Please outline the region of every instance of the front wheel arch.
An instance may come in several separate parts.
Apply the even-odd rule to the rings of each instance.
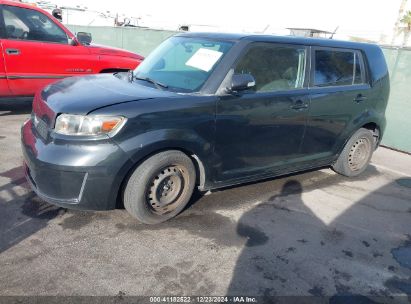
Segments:
[[[122,194],[125,209],[134,217],[141,222],[148,224],[156,224],[165,221],[174,217],[184,210],[191,199],[194,188],[196,183],[195,178],[196,174],[194,164],[191,158],[184,153],[177,150],[167,150],[155,154],[149,157],[136,167],[126,181],[124,190]]]
[[[141,165],[144,161],[157,154],[163,152],[171,150],[179,151],[183,153],[191,159],[194,165],[196,173],[196,185],[201,192],[205,189],[206,179],[206,170],[203,162],[201,158],[195,153],[186,149],[179,147],[170,146],[150,151],[145,156],[141,158],[130,167],[125,175],[122,180],[121,185],[118,192],[117,201],[117,208],[123,208],[121,197],[125,187],[127,181],[137,167]]]

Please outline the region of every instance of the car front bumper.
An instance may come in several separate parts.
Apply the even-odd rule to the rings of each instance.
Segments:
[[[33,125],[32,120],[28,120],[22,127],[21,138],[26,177],[34,192],[42,199],[52,204],[71,209],[92,210],[108,210],[116,208],[118,196],[122,183],[133,163],[120,147],[114,143],[110,139],[99,141],[70,142],[66,140],[56,139],[44,140]]]

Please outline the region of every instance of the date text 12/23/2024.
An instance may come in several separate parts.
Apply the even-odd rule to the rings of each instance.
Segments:
[[[180,297],[176,296],[169,297],[167,296],[163,297],[159,296],[157,297],[150,297],[150,303],[256,303],[260,302],[255,297],[235,296],[230,297],[226,296],[217,297],[201,296],[192,297],[188,296],[184,296]]]

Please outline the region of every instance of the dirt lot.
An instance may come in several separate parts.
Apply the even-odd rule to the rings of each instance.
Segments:
[[[38,199],[28,187],[23,176],[19,137],[21,124],[29,116],[30,106],[19,104],[14,106],[0,105],[0,295],[234,295],[313,295],[317,296],[360,295],[379,301],[379,296],[388,297],[404,295],[391,300],[405,303],[411,295],[411,187],[411,156],[380,148],[374,156],[372,164],[361,177],[353,179],[344,178],[327,169],[299,174],[229,189],[195,198],[191,207],[172,221],[156,226],[147,226],[136,222],[123,210],[104,212],[77,212],[54,207]]]

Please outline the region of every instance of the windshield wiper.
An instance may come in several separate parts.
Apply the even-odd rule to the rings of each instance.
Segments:
[[[139,80],[149,82],[155,85],[156,87],[160,89],[165,89],[169,86],[162,83],[148,77],[143,77],[133,76],[133,80]]]

